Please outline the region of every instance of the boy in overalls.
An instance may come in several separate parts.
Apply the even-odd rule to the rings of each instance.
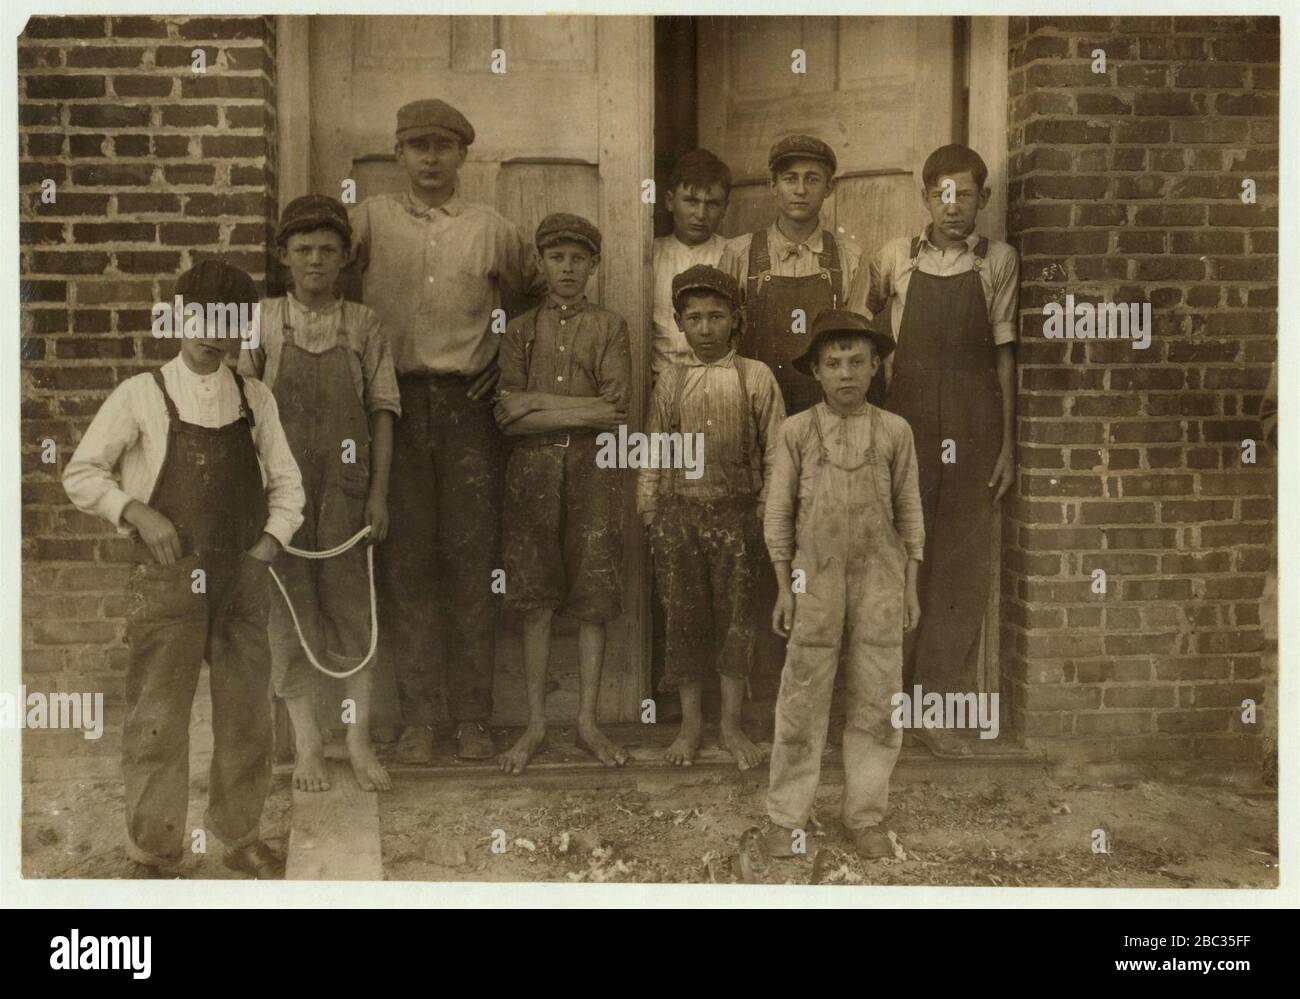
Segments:
[[[886,365],[886,408],[906,418],[916,439],[928,546],[920,583],[924,619],[909,654],[912,683],[939,694],[976,691],[972,655],[978,640],[991,586],[994,520],[1000,501],[1015,481],[1015,387],[1018,262],[1014,248],[976,233],[977,212],[988,202],[987,167],[977,153],[962,145],[949,145],[932,152],[923,167],[923,199],[932,221],[921,235],[889,242],[868,269],[871,286],[866,308],[875,316],[888,307],[888,326],[899,346]],[[964,756],[972,753],[966,741],[940,729],[922,728],[916,732],[936,756]]]
[[[734,276],[745,298],[745,331],[740,352],[770,366],[781,388],[788,414],[796,414],[821,400],[816,388],[794,369],[791,362],[806,349],[809,331],[817,315],[825,309],[846,307],[847,293],[857,274],[862,249],[854,242],[842,239],[821,224],[821,208],[833,189],[837,161],[831,146],[810,135],[791,135],[777,141],[770,149],[768,164],[778,217],[770,227],[735,238],[728,243],[718,267]],[[795,310],[803,315],[803,324],[796,324]]]
[[[394,422],[400,411],[400,398],[386,334],[372,309],[339,297],[335,285],[351,249],[351,231],[345,206],[333,198],[310,195],[293,200],[282,213],[276,237],[279,259],[291,271],[293,288],[286,296],[262,302],[260,346],[241,352],[240,372],[263,380],[275,395],[285,432],[302,475],[306,494],[305,521],[291,543],[300,550],[325,551],[348,541],[364,526],[372,528],[368,539],[333,557],[313,561],[284,552],[274,565],[296,611],[304,640],[326,669],[343,674],[362,666],[372,641],[366,545],[382,543],[388,530],[387,497]],[[324,791],[328,786],[315,704],[316,674],[304,652],[289,609],[277,591],[270,612],[275,692],[285,700],[294,728],[296,754],[293,787],[306,791]],[[343,681],[353,709],[343,713],[349,759],[362,790],[388,789],[390,777],[373,752],[369,726],[373,669],[369,663]]]
[[[174,876],[190,838],[186,817],[189,792],[189,721],[202,662],[210,664],[213,749],[205,826],[225,844],[224,864],[260,879],[282,877],[284,860],[260,839],[259,823],[270,780],[271,724],[268,690],[271,662],[266,630],[270,588],[267,566],[302,523],[303,489],[271,392],[261,383],[236,376],[223,362],[239,349],[241,330],[201,321],[182,341],[180,355],[150,373],[137,374],[116,388],[99,410],[64,471],[63,482],[72,504],[136,536],[134,564],[128,585],[126,713],[122,741],[128,854],[139,877]],[[244,271],[209,259],[181,275],[174,289],[187,306],[230,308],[257,304],[257,289]],[[182,329],[186,309],[174,321]]]
[[[797,370],[813,376],[824,397],[821,403],[788,419],[781,428],[765,510],[765,537],[779,588],[772,629],[789,640],[778,701],[766,808],[770,822],[764,839],[770,856],[787,857],[798,852],[817,789],[837,667],[846,670],[846,721],[843,736],[844,789],[842,818],[861,857],[889,856],[893,849],[881,824],[887,808],[889,781],[901,744],[902,732],[891,723],[891,699],[902,687],[902,637],[917,624],[920,612],[915,583],[924,543],[915,451],[907,422],[865,401],[871,377],[894,345],[889,335],[869,329],[866,318],[845,310],[830,310],[817,317],[809,350],[793,362]]]
[[[647,432],[698,435],[703,447],[702,473],[695,478],[682,468],[646,467],[639,472],[637,505],[651,536],[657,592],[662,602],[666,627],[664,687],[679,691],[683,717],[680,733],[665,753],[668,761],[678,766],[692,766],[700,744],[703,724],[701,700],[704,677],[715,669],[721,678],[720,742],[743,771],[761,763],[762,753],[747,737],[741,724],[744,697],[757,646],[759,585],[767,571],[761,524],[763,499],[771,468],[765,454],[773,448],[785,413],[780,391],[770,370],[763,363],[737,355],[735,344],[741,329],[739,291],[733,278],[716,268],[699,264],[677,275],[672,282],[676,321],[690,347],[688,358],[663,371],[652,394]]]

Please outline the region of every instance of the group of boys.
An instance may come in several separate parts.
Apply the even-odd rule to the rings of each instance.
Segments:
[[[597,436],[627,422],[632,364],[627,321],[586,299],[603,240],[591,221],[562,212],[543,219],[530,248],[509,221],[457,193],[458,172],[476,135],[468,119],[442,100],[420,100],[398,111],[395,149],[408,189],[367,199],[351,211],[330,197],[307,195],[285,206],[276,231],[277,256],[292,278],[288,294],[261,300],[258,343],[214,332],[183,338],[179,357],[116,388],[94,419],[63,475],[72,502],[138,539],[129,586],[127,708],[123,744],[128,852],[143,877],[172,871],[182,858],[188,786],[188,716],[202,661],[211,665],[214,747],[206,824],[224,843],[226,865],[259,878],[281,877],[284,862],[258,835],[270,767],[269,684],[286,701],[296,736],[295,788],[327,789],[312,662],[347,678],[349,759],[361,788],[391,786],[370,739],[372,626],[363,532],[379,554],[379,630],[397,682],[403,727],[396,759],[429,762],[442,673],[461,759],[498,756],[488,728],[500,594],[522,617],[529,724],[498,765],[517,775],[545,745],[547,674],[554,614],[578,620],[579,689],[576,741],[609,767],[629,758],[596,724],[607,624],[622,613],[622,475],[597,461]],[[744,770],[762,760],[740,723],[749,675],[777,635],[786,640],[767,803],[769,852],[785,856],[812,810],[836,673],[843,662],[847,687],[844,820],[864,856],[890,852],[880,825],[902,734],[890,724],[890,696],[902,686],[904,636],[923,619],[939,624],[917,642],[917,682],[959,674],[944,657],[971,639],[966,625],[989,575],[978,546],[1009,479],[1015,253],[974,234],[975,216],[987,198],[985,165],[964,146],[943,147],[928,160],[923,181],[933,223],[920,238],[890,244],[866,267],[857,245],[820,226],[837,167],[832,149],[809,135],[776,142],[769,163],[778,216],[772,227],[728,242],[718,235],[732,186],[727,166],[703,149],[681,158],[666,193],[674,233],[655,242],[651,432],[702,435],[707,458],[697,476],[666,466],[640,470],[636,505],[647,526],[666,631],[664,686],[680,692],[683,724],[666,757],[690,766],[701,746],[703,681],[717,671],[722,691],[721,742]],[[227,264],[207,259],[179,277],[175,291],[187,305],[260,303],[251,278]],[[955,472],[936,462],[942,436],[965,450]],[[361,274],[361,305],[337,292],[349,265]],[[883,371],[890,412],[866,400]],[[501,309],[533,303],[499,331]],[[268,585],[273,561],[285,599]]]

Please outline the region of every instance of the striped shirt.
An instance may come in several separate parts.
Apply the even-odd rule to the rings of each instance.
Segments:
[[[757,495],[758,502],[764,501],[771,473],[770,456],[786,413],[781,392],[769,367],[761,362],[738,356],[734,350],[716,362],[704,363],[692,352],[687,361],[672,366],[659,377],[652,394],[647,432],[703,433],[702,475],[694,480],[686,477],[686,469],[644,468],[639,471],[637,487],[637,510],[642,514],[655,511],[660,496],[673,494],[702,502],[740,495]],[[739,469],[742,434],[749,438],[750,461],[748,470]],[[748,397],[742,405],[737,365],[743,366]],[[673,406],[679,384],[681,404],[680,424],[675,425]]]
[[[862,271],[849,298],[854,301],[865,299],[865,308],[874,317],[889,303],[891,333],[898,340],[911,272],[911,238],[903,237],[885,244]],[[1013,343],[1017,338],[1019,261],[1015,250],[1008,244],[990,239],[984,264],[979,271],[995,345]],[[980,237],[974,232],[961,243],[940,250],[928,240],[928,228],[922,235],[916,270],[936,276],[950,276],[965,273],[973,269],[975,260],[974,249]]]
[[[874,470],[885,479],[880,484],[891,497],[895,528],[903,542],[909,559],[922,560],[925,534],[919,487],[918,466],[911,427],[901,416],[879,410],[881,440],[871,441],[871,403],[865,403],[859,412],[840,417],[823,402],[788,419],[781,427],[779,442],[772,455],[772,472],[765,511],[765,539],[772,562],[792,561],[798,535],[804,528],[801,500],[812,496],[823,465],[819,461],[817,436],[810,422],[818,419],[831,462],[841,467],[856,465],[865,449],[874,444],[878,457]],[[872,474],[872,466],[863,465],[862,474]]]
[[[83,512],[101,517],[117,527],[120,534],[134,534],[134,528],[122,522],[121,514],[132,499],[147,505],[165,458],[170,422],[165,402],[150,372],[133,376],[118,386],[99,409],[63,472],[63,486],[73,504]],[[266,489],[269,515],[264,529],[286,547],[303,521],[304,492],[299,471],[280,423],[277,405],[269,389],[257,380],[245,379],[245,393],[256,423],[252,433]],[[215,428],[231,423],[240,416],[239,392],[230,369],[224,364],[208,376],[193,372],[179,355],[161,367],[164,383],[182,421]]]
[[[284,328],[287,317],[295,345],[311,354],[321,354],[341,344],[345,346],[354,389],[366,412],[389,411],[400,417],[400,397],[387,336],[376,313],[366,306],[339,298],[321,310],[310,310],[290,294],[283,298],[266,299],[261,302],[260,344],[256,349],[241,350],[238,368],[241,375],[260,379],[273,390],[278,374],[285,342]]]

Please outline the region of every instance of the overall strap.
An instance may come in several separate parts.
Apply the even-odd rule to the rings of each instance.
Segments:
[[[232,372],[239,396],[240,402],[241,415],[246,419],[250,430],[256,426],[256,421],[252,408],[249,404],[245,393],[244,380],[238,373]]]
[[[749,399],[747,380],[740,355],[736,354],[733,359],[740,390],[740,404],[742,411],[742,416],[739,424],[741,443],[741,464],[749,472],[751,461],[751,434],[756,435],[756,428],[754,424],[753,408]]]
[[[161,368],[155,368],[152,373],[153,378],[159,389],[162,394],[169,419],[172,423],[180,422],[179,415],[174,403],[165,386],[164,380],[162,375]]]
[[[920,235],[912,238],[909,251],[909,256],[912,262],[914,268],[920,253],[922,241]]]
[[[830,274],[830,280],[833,298],[832,308],[839,308],[841,301],[845,298],[843,284],[843,272],[838,245],[832,233],[828,230],[822,229],[823,250],[818,256],[819,266]]]
[[[974,258],[973,270],[980,271],[987,255],[989,245],[989,241],[987,237],[981,237],[977,242],[973,250]]]
[[[670,419],[669,432],[679,432],[681,425],[681,409],[682,399],[687,370],[686,366],[678,364],[671,367],[664,377],[675,377],[670,413]]]
[[[809,430],[805,432],[805,443],[811,436],[815,435],[817,442],[819,454],[819,463],[824,464],[828,462],[829,453],[824,441],[824,436],[820,424],[820,419],[816,405],[805,411],[810,415],[810,425]]]
[[[766,229],[759,229],[752,234],[751,241],[748,252],[746,290],[747,302],[753,301],[762,275],[771,270],[771,264],[768,243],[768,234]]]

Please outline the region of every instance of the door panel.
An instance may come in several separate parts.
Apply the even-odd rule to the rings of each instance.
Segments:
[[[823,222],[870,251],[890,238],[911,233],[925,221],[918,192],[920,165],[934,147],[954,139],[953,28],[951,19],[934,17],[740,17],[699,19],[699,98],[700,144],[721,156],[731,167],[737,180],[731,207],[722,228],[725,235],[736,235],[772,221],[766,157],[771,143],[781,135],[799,131],[815,134],[832,145],[840,162],[836,192],[824,207]],[[792,73],[792,49],[805,50],[807,74]]]
[[[639,179],[651,176],[652,38],[649,18],[617,17],[318,16],[310,18],[310,183],[313,191],[337,195],[344,178],[356,180],[358,201],[374,194],[405,190],[405,177],[393,157],[395,115],[401,104],[437,96],[460,108],[478,132],[459,179],[464,197],[493,207],[530,236],[546,213],[563,210],[583,214],[603,229],[605,253],[588,290],[590,297],[627,317],[632,339],[634,382],[628,422],[640,426],[648,357],[650,214],[639,201]],[[636,719],[648,676],[643,618],[645,565],[631,475],[626,478],[625,615],[610,626],[601,709],[607,720]],[[526,711],[517,623],[507,616],[498,647],[495,723],[522,723]],[[560,685],[547,704],[555,719],[571,718],[576,708],[576,628],[562,622],[552,651],[552,674]],[[392,717],[395,694],[382,662],[377,676],[376,717]],[[494,49],[505,51],[505,74],[491,72]]]

